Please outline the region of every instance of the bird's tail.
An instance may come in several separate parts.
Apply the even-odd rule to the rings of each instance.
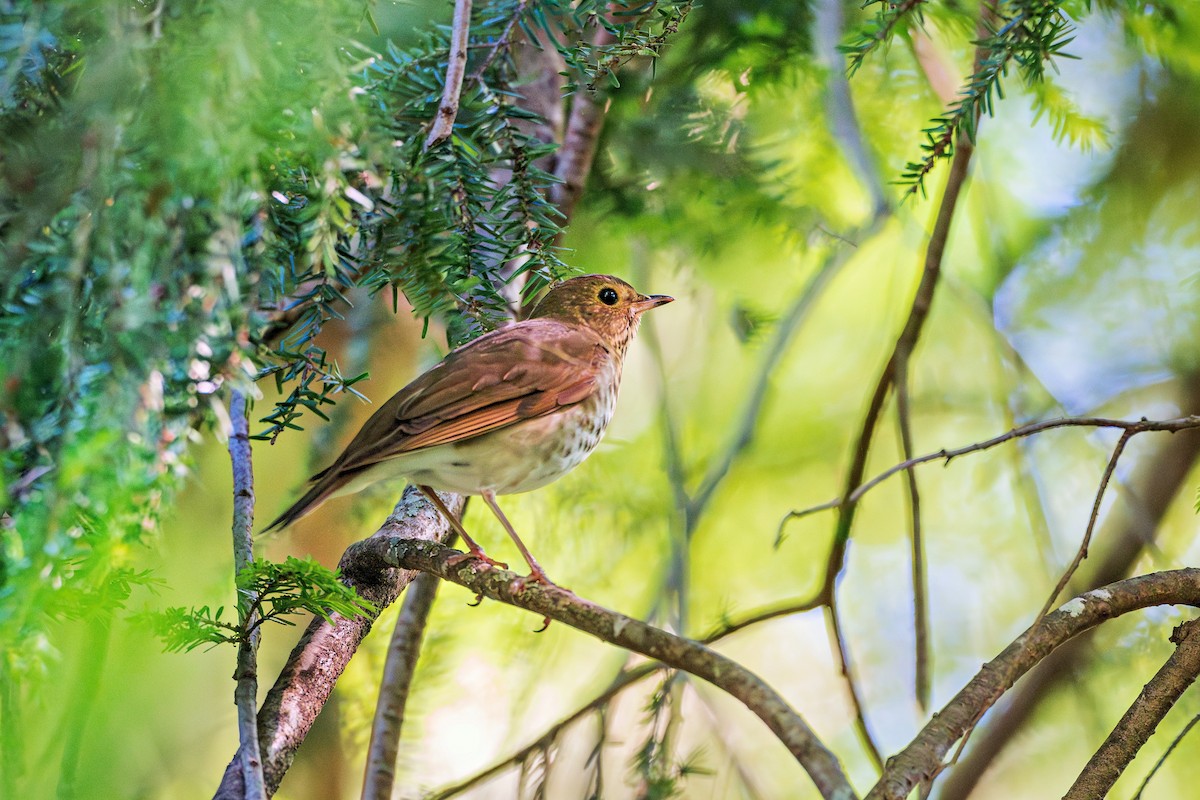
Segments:
[[[337,492],[344,482],[334,470],[328,469],[312,477],[312,485],[304,495],[259,533],[264,534],[272,530],[284,528],[313,511],[326,500]]]

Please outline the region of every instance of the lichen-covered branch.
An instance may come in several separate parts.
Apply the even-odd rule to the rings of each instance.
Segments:
[[[330,695],[337,680],[373,624],[375,616],[342,617],[335,614],[330,621],[314,619],[296,645],[259,711],[259,737],[267,793],[273,794],[290,765],[295,754]],[[393,602],[418,573],[410,569],[380,569],[377,560],[365,565],[355,557],[354,545],[346,551],[339,565],[343,580],[376,608],[376,615]],[[379,530],[366,541],[403,535],[418,540],[439,540],[448,535],[449,528],[445,520],[410,486]],[[234,756],[214,796],[223,800],[244,798],[239,756]],[[450,509],[461,515],[463,498],[447,494],[442,498]]]

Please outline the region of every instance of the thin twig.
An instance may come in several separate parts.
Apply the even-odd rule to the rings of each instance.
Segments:
[[[408,589],[390,642],[372,727],[361,797],[365,800],[390,800],[393,794],[396,762],[407,700],[429,614],[432,608],[440,581],[436,576],[422,572]]]
[[[712,644],[726,637],[760,623],[817,609],[823,605],[823,599],[819,593],[810,598],[794,601],[790,601],[771,606],[748,614],[740,620],[727,622],[716,628],[704,637],[698,640],[705,645]]]
[[[374,537],[352,545],[356,562],[368,566],[373,558],[377,564],[431,572],[491,599],[525,609],[586,632],[620,648],[627,649],[706,680],[737,699],[764,722],[808,773],[823,797],[845,800],[856,797],[836,756],[827,749],[801,716],[768,684],[745,667],[703,645],[601,607],[558,587],[524,584],[515,573],[486,565],[476,559],[461,560],[458,552],[431,541]]]
[[[244,797],[253,800],[263,800],[267,797],[260,750],[257,716],[257,650],[261,634],[258,626],[257,595],[239,584],[237,588],[237,604],[240,626],[245,633],[239,641],[235,674],[235,703],[237,708],[240,748],[240,763],[244,785]],[[255,499],[251,448],[249,438],[246,399],[242,390],[232,389],[229,414],[231,426],[228,442],[233,478],[233,507],[232,538],[236,578],[253,563],[253,523]]]
[[[469,31],[472,6],[472,0],[455,0],[449,53],[447,58],[446,79],[441,100],[424,145],[426,150],[451,136],[455,120],[459,110],[461,91],[467,63]]]
[[[563,134],[562,147],[556,155],[554,173],[559,182],[550,187],[549,196],[567,218],[571,216],[578,200],[582,195],[587,177],[590,173],[599,137],[608,108],[608,101],[604,96],[587,92],[576,92],[572,97],[572,105]],[[607,47],[615,42],[615,36],[603,25],[599,25],[592,37],[592,46],[596,48]]]
[[[825,597],[827,628],[833,651],[838,660],[839,669],[845,680],[854,713],[854,725],[861,744],[877,770],[882,771],[885,764],[880,749],[868,724],[858,682],[851,665],[848,648],[845,642],[835,593]]]
[[[855,489],[846,500],[853,503],[858,501],[868,492],[895,474],[932,461],[944,460],[947,466],[954,458],[986,450],[1015,439],[1029,437],[1049,430],[1066,427],[1112,428],[1134,433],[1151,432],[1168,432],[1173,433],[1200,427],[1200,414],[1165,420],[1127,420],[1093,417],[1070,417],[1045,420],[1018,427],[992,438],[951,450],[945,449],[903,461],[890,467]],[[790,512],[785,516],[784,521],[801,518],[818,512],[842,507],[844,501],[839,497],[821,504]]]
[[[1146,776],[1131,800],[1140,800],[1150,781],[1165,763],[1171,754],[1187,735],[1200,721],[1200,713],[1190,720],[1173,740]]]
[[[1143,688],[1136,699],[1091,758],[1069,790],[1063,800],[1086,800],[1105,797],[1122,773],[1185,691],[1193,684],[1200,672],[1200,621],[1192,620],[1179,625],[1173,632],[1170,640],[1178,646],[1168,660]]]
[[[930,701],[931,685],[929,619],[927,596],[927,579],[921,521],[920,497],[915,470],[906,471],[910,516],[910,537],[914,630],[915,695],[921,710],[926,710]],[[906,361],[896,383],[896,400],[897,420],[901,441],[902,453],[905,458],[912,458],[913,448]]]
[[[1184,605],[1200,607],[1200,569],[1194,568],[1160,572],[1119,581],[1076,597],[1038,621],[982,668],[952,700],[936,713],[908,746],[889,759],[881,779],[868,794],[866,800],[904,800],[920,782],[939,772],[948,751],[988,708],[1007,692],[1017,680],[1067,641],[1107,620],[1138,610],[1158,605]]]
[[[1044,616],[1053,606],[1058,596],[1070,581],[1081,563],[1086,558],[1093,533],[1098,520],[1103,497],[1120,458],[1129,440],[1135,435],[1135,431],[1126,429],[1120,437],[1107,464],[1098,487],[1083,539],[1072,561],[1061,577],[1039,613],[1039,617]]]
[[[488,54],[469,77],[475,82],[481,82],[487,70],[500,53],[509,51],[513,42],[512,36],[518,23],[531,5],[531,0],[521,0],[509,19],[499,37],[494,41],[485,45],[489,50]]]

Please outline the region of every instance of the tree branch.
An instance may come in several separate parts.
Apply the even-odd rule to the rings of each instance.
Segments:
[[[275,793],[296,752],[331,693],[338,678],[374,622],[375,616],[361,616],[349,619],[335,615],[329,622],[317,618],[311,623],[293,650],[274,685],[265,698],[259,714],[259,739],[268,794]],[[418,573],[410,569],[379,569],[378,559],[365,563],[356,556],[356,546],[352,545],[344,554],[339,565],[343,582],[353,587],[380,612],[391,604]],[[413,539],[440,540],[448,534],[448,525],[438,512],[422,499],[416,487],[409,487],[379,530],[365,541],[402,535]],[[224,800],[237,800],[245,796],[238,752],[226,770],[215,796]],[[443,494],[443,501],[457,514],[461,514],[463,500],[459,495]]]
[[[741,665],[699,643],[669,633],[586,601],[561,588],[524,584],[510,571],[489,567],[474,559],[459,561],[459,553],[433,541],[394,537],[375,536],[352,545],[345,558],[369,570],[370,565],[425,570],[492,599],[519,607],[587,632],[609,643],[643,655],[706,680],[736,698],[762,719],[806,770],[823,797],[845,800],[856,797],[837,758],[825,747],[803,719],[768,684]]]
[[[1149,424],[1155,429],[1181,431],[1179,435],[1168,440],[1158,451],[1140,458],[1135,474],[1126,487],[1127,503],[1109,514],[1099,540],[1105,549],[1093,558],[1084,578],[1077,576],[1069,591],[1076,593],[1125,578],[1153,539],[1159,525],[1186,482],[1188,476],[1200,457],[1200,434],[1188,431],[1195,423],[1176,427],[1174,423],[1200,418],[1190,417],[1170,423],[1129,423],[1118,421],[1120,427],[1131,424]],[[1058,650],[1011,692],[1003,708],[990,716],[985,729],[974,736],[970,749],[944,781],[939,793],[942,800],[964,800],[971,795],[977,782],[1016,732],[1022,729],[1041,701],[1076,673],[1091,652],[1084,639],[1071,642]],[[1200,406],[1200,377],[1183,376],[1181,395],[1177,402],[1181,410],[1194,413]]]
[[[241,773],[244,784],[244,796],[250,800],[266,799],[266,792],[258,736],[257,713],[257,652],[262,630],[258,627],[257,598],[256,593],[237,585],[237,604],[240,626],[246,633],[238,644],[234,677],[240,748],[239,752]],[[231,392],[229,414],[231,426],[228,443],[233,479],[233,507],[232,538],[235,578],[253,563],[253,525],[255,498],[251,448],[249,438],[246,399],[242,391],[234,388]]]
[[[1165,664],[1145,686],[1137,698],[1089,761],[1063,800],[1086,800],[1090,798],[1104,798],[1125,769],[1185,691],[1192,685],[1200,671],[1200,621],[1193,620],[1177,626],[1170,639],[1177,647]]]
[[[876,386],[855,447],[841,502],[841,511],[835,533],[835,546],[830,556],[830,569],[826,572],[827,591],[832,594],[834,582],[841,572],[855,508],[851,495],[861,482],[866,465],[867,456],[887,393],[893,386],[897,376],[905,371],[907,362],[918,341],[931,308],[958,198],[966,179],[973,146],[964,136],[958,144],[951,165],[946,187],[926,253],[924,269],[908,317]]]
[[[1152,606],[1163,605],[1200,606],[1200,569],[1191,568],[1157,573],[1116,582],[1076,597],[1036,623],[991,661],[927,724],[910,744],[890,759],[882,777],[867,795],[867,800],[904,800],[917,785],[932,778],[943,769],[943,760],[948,751],[1019,678],[1065,642],[1109,619]]]
[[[452,136],[454,122],[458,113],[462,86],[467,64],[469,31],[472,7],[472,0],[455,0],[450,46],[447,61],[446,78],[442,96],[438,109],[424,144],[426,150]]]
[[[550,187],[550,197],[564,215],[569,219],[577,202],[583,193],[587,177],[590,173],[597,144],[607,110],[607,98],[594,92],[580,91],[575,94],[564,132],[562,146],[556,155],[554,174],[561,182]],[[612,34],[601,25],[593,36],[593,46],[602,47],[612,44],[615,40]]]

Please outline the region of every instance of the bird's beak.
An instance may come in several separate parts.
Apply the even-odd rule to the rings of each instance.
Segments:
[[[637,301],[632,304],[635,311],[640,314],[650,309],[670,303],[674,301],[673,297],[665,295],[641,295]]]

